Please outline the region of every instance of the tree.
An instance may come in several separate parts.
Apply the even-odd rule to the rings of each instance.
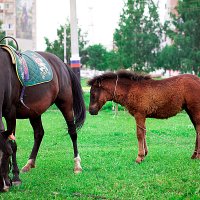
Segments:
[[[87,52],[87,59],[88,59],[86,63],[91,69],[102,70],[104,71],[109,69],[110,70],[115,70],[119,69],[120,65],[119,64],[119,59],[118,52],[112,51],[114,50],[108,51],[107,51],[105,47],[103,45],[99,44],[89,46],[86,50]]]
[[[126,68],[131,68],[136,71],[150,71],[154,69],[154,65],[156,60],[156,56],[159,48],[160,48],[160,43],[162,31],[158,13],[157,8],[153,1],[151,0],[142,1],[138,0],[127,0],[123,9],[123,11],[120,17],[119,28],[115,31],[114,35],[114,39],[120,58],[121,67]]]
[[[119,53],[117,51],[111,50],[112,51],[109,51],[106,53],[106,57],[107,69],[112,70],[116,70],[120,69],[120,64]]]
[[[177,63],[176,69],[181,71],[182,72],[193,72],[198,75],[200,76],[200,21],[200,11],[199,13],[200,6],[200,2],[196,0],[182,0],[178,2],[177,11],[178,11],[178,15],[172,15],[172,20],[166,23],[167,31],[166,30],[167,35],[171,38],[173,42],[173,46],[177,48],[177,58],[180,60]]]
[[[92,45],[87,48],[88,58],[87,64],[91,69],[102,70],[106,70],[107,68],[106,56],[107,52],[105,48],[100,44],[94,44],[96,45]]]
[[[179,54],[177,47],[174,45],[168,46],[170,45],[166,45],[162,50],[162,51],[158,53],[157,57],[157,61],[156,64],[157,68],[160,68],[166,70],[177,70],[177,65],[178,67],[180,63]]]
[[[2,24],[3,24],[0,20],[0,41],[3,37],[7,36],[6,35],[5,31],[2,30]],[[16,49],[16,46],[15,41],[14,43],[11,39],[10,41],[9,39],[8,44],[9,45]],[[6,39],[4,40],[2,40],[1,44],[6,44]]]
[[[5,31],[2,30],[2,24],[3,24],[1,20],[0,22],[0,38],[1,40],[4,36],[5,38]]]
[[[64,26],[66,27],[66,47],[67,45],[66,53],[67,51],[66,59],[68,63],[70,62],[71,52],[71,41],[70,28],[70,24],[68,20],[66,25],[62,26],[62,24],[57,30],[57,34],[58,38],[52,42],[50,42],[48,38],[45,37],[45,42],[47,46],[46,51],[49,52],[50,52],[56,55],[61,59],[64,60]],[[86,39],[85,41],[85,36],[81,33],[81,29],[78,30],[79,42],[79,50],[81,59],[81,63],[84,65],[88,58],[84,57],[88,54],[85,52],[85,46],[87,43]]]

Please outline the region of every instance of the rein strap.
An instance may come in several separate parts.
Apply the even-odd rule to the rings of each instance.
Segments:
[[[116,94],[117,86],[119,78],[117,74],[117,79],[116,79],[114,91],[113,96],[113,100],[115,98]]]

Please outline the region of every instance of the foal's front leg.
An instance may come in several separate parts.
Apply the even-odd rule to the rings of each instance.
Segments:
[[[146,142],[146,133],[145,122],[145,118],[139,115],[140,116],[135,116],[137,128],[137,133],[136,131],[138,142],[138,155],[136,159],[137,164],[138,163],[141,163],[144,159],[144,158],[147,154],[148,152]]]
[[[196,138],[195,149],[193,154],[191,158],[194,159],[200,159],[200,126],[198,123],[195,127],[196,131]]]

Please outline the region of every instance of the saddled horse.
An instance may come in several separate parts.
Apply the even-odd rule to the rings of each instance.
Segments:
[[[138,141],[138,155],[136,159],[136,163],[141,163],[148,152],[146,141],[146,131],[145,122],[146,118],[150,118],[165,119],[174,116],[182,110],[185,110],[189,116],[193,124],[196,131],[196,143],[194,152],[191,159],[200,159],[200,80],[196,75],[186,74],[160,80],[154,80],[149,76],[143,75],[139,75],[129,71],[122,70],[115,73],[109,72],[91,79],[88,83],[91,87],[90,94],[90,100],[89,111],[91,115],[97,115],[102,106],[108,101],[113,101],[124,106],[135,119],[137,128],[136,132]]]
[[[22,171],[26,172],[35,167],[36,158],[44,133],[43,124],[42,126],[41,116],[51,105],[55,103],[64,117],[68,127],[68,131],[73,144],[74,154],[74,164],[75,162],[74,171],[76,173],[81,172],[82,169],[80,164],[81,160],[78,152],[77,141],[77,128],[81,128],[85,120],[86,112],[81,86],[78,79],[71,69],[67,66],[56,56],[52,54],[43,52],[36,52],[39,54],[50,64],[53,74],[53,78],[51,81],[30,87],[26,87],[24,94],[23,105],[20,100],[20,96],[22,91],[22,86],[16,74],[15,67],[12,62],[10,54],[4,49],[0,47],[0,124],[3,129],[2,117],[4,117],[6,122],[7,130],[2,130],[0,136],[0,190],[3,191],[7,190],[11,184],[11,182],[8,175],[10,170],[9,161],[10,156],[12,156],[12,167],[13,176],[12,180],[13,184],[17,184],[21,182],[19,175],[19,169],[17,165],[16,156],[17,146],[15,141],[8,140],[13,132],[15,135],[16,123],[16,119],[29,119],[34,131],[34,145],[27,164],[23,167]]]

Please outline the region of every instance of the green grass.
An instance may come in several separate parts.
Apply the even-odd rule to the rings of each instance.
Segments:
[[[118,116],[114,117],[113,112],[109,111],[101,111],[98,116],[93,116],[87,115],[87,119],[84,126],[79,133],[78,138],[79,150],[82,161],[83,172],[78,175],[73,175],[73,153],[71,141],[65,130],[66,126],[64,120],[59,111],[53,109],[46,112],[43,116],[43,122],[45,131],[45,135],[38,156],[36,168],[29,173],[21,174],[22,185],[16,187],[12,187],[8,193],[0,194],[1,199],[89,199],[189,199],[200,199],[200,187],[199,183],[200,177],[200,161],[190,159],[194,147],[195,133],[187,115],[183,113],[167,120],[163,120],[147,119],[147,141],[149,149],[149,154],[143,163],[139,165],[134,162],[137,155],[137,141],[135,133],[135,123],[133,118],[126,112],[120,111]],[[33,136],[31,127],[28,120],[18,120],[17,125],[18,162],[21,169],[26,162],[33,144]]]

